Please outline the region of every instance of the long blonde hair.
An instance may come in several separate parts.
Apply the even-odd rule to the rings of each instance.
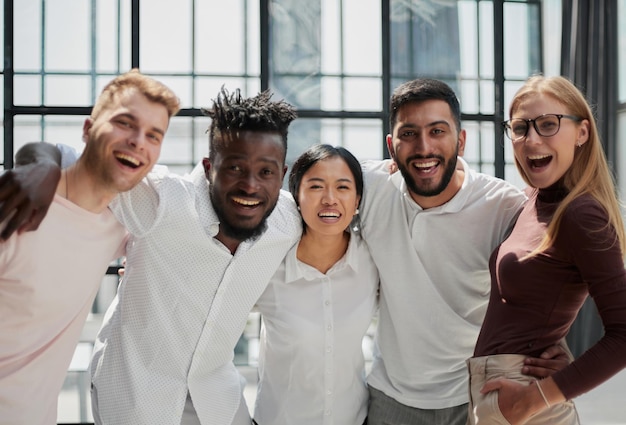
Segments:
[[[613,226],[623,256],[626,251],[626,235],[614,179],[610,171],[599,136],[595,120],[591,109],[584,96],[578,88],[566,78],[560,76],[546,77],[538,75],[528,79],[515,95],[511,103],[509,113],[510,117],[524,100],[539,94],[550,96],[557,101],[567,107],[569,113],[589,121],[589,136],[588,141],[576,149],[572,164],[563,177],[565,187],[569,192],[556,210],[552,219],[548,226],[546,234],[538,247],[525,258],[531,257],[546,250],[554,243],[564,212],[575,199],[587,193],[597,200],[608,214],[608,225]],[[516,166],[522,177],[527,184],[532,186],[520,163],[515,159]]]

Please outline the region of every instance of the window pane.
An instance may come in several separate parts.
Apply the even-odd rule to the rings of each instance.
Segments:
[[[347,110],[360,110],[364,111],[369,110],[375,111],[382,110],[382,93],[381,80],[372,78],[346,78],[344,82],[344,91],[345,103],[344,108]]]
[[[195,1],[196,6],[194,19],[195,23],[195,68],[197,73],[228,74],[245,74],[250,66],[254,63],[254,69],[258,74],[258,56],[259,36],[258,2],[247,2],[247,4],[255,3],[256,14],[247,13],[242,0],[211,0],[209,1]],[[256,53],[248,56],[248,50]]]
[[[351,75],[381,75],[381,16],[379,0],[343,0],[343,33],[342,37],[344,53],[343,64],[343,73]]]
[[[41,20],[41,0],[21,0],[18,2],[14,2],[14,40],[15,48],[13,49],[14,61],[14,68],[16,72],[23,71],[38,71],[42,68],[41,57],[41,33],[42,29]]]
[[[79,153],[84,149],[84,144],[82,140],[82,129],[84,121],[86,117],[74,116],[44,116],[43,120],[44,124],[43,141],[56,144],[61,143],[75,148]]]
[[[538,4],[534,4],[514,3],[508,2],[504,4],[504,68],[505,78],[512,79],[525,79],[530,75],[541,71],[540,54],[540,38],[539,16],[540,10]]]
[[[456,78],[460,71],[460,57],[459,14],[456,2],[439,2],[441,3],[395,0],[391,0],[391,70],[393,76],[404,81],[420,76],[447,79]]]
[[[320,41],[320,21],[321,9],[319,0],[303,2],[295,0],[276,0],[271,2],[270,47],[270,86],[278,95],[299,108],[308,109],[318,109],[320,105],[320,90],[319,86],[321,54]]]
[[[192,69],[192,27],[190,23],[192,18],[191,0],[177,0],[174,7],[170,0],[152,0],[140,9],[140,60],[142,71],[148,73],[155,73],[178,72],[189,73]],[[205,41],[204,46],[211,45]]]
[[[380,159],[384,156],[382,150],[384,141],[380,136],[382,132],[382,121],[374,119],[316,119],[298,118],[290,127],[287,163],[291,164],[303,151],[313,144],[322,143],[338,146],[342,146],[351,151],[359,160],[372,159]]]
[[[96,67],[98,72],[115,73],[125,72],[130,69],[130,15],[131,11],[130,4],[130,0],[121,0],[119,10],[117,1],[100,0],[96,4],[96,34],[95,49]]]
[[[41,116],[21,116],[17,115],[14,120],[14,152],[16,152],[25,144],[30,142],[43,141],[42,124]],[[80,133],[76,136],[80,139]]]
[[[91,7],[91,3],[83,0],[46,0],[45,5],[45,37],[44,41],[45,51],[45,67],[47,71],[89,71],[91,67]]]
[[[14,80],[14,101],[15,105],[39,105],[42,103],[41,94],[41,76],[25,75],[15,75]]]
[[[478,77],[478,62],[479,58],[477,54],[478,50],[478,28],[477,5],[475,1],[458,1],[459,31],[462,36],[459,41],[460,46],[459,51],[461,68],[460,69],[460,78],[474,78]]]
[[[44,104],[58,106],[91,106],[91,99],[92,87],[90,77],[84,76],[62,75],[52,75],[44,77]]]

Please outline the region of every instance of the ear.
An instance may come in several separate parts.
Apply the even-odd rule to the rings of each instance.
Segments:
[[[83,125],[82,139],[84,143],[88,143],[89,139],[89,130],[92,128],[93,124],[93,120],[90,118],[86,118]]]
[[[458,136],[458,156],[463,156],[466,142],[466,131],[463,129],[461,129]]]
[[[206,178],[209,179],[210,175],[211,163],[208,157],[204,157],[202,160],[202,162]]]
[[[581,145],[585,144],[589,139],[589,130],[590,124],[589,120],[585,119],[583,120],[582,120],[578,129],[578,136],[577,140],[580,144]]]
[[[389,134],[386,136],[386,140],[387,148],[391,158],[395,161],[395,152],[393,146],[393,139],[391,134]]]
[[[355,211],[358,210],[361,198],[361,196],[357,195],[355,205]]]
[[[286,164],[283,168],[282,179],[284,179],[286,175],[288,170],[288,166]]]

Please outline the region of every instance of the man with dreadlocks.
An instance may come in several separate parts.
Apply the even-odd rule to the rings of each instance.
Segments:
[[[301,233],[301,219],[290,196],[280,190],[286,170],[287,129],[296,114],[289,103],[271,101],[269,91],[250,98],[243,98],[238,90],[230,94],[223,88],[211,108],[204,111],[212,120],[209,130],[209,155],[185,178],[155,170],[137,189],[119,197],[113,209],[131,234],[127,250],[126,270],[115,299],[107,312],[97,340],[91,367],[93,412],[97,424],[250,424],[251,420],[243,394],[244,381],[233,364],[234,348],[245,327],[249,312],[287,252]]]
[[[293,107],[284,101],[274,102],[267,91],[250,98],[243,98],[238,90],[231,94],[222,88],[211,108],[204,111],[212,120],[209,130],[209,155],[186,177],[170,174],[164,167],[156,168],[134,189],[117,197],[109,207],[131,235],[126,249],[127,265],[116,296],[106,314],[94,348],[92,363],[92,408],[96,424],[219,424],[250,425],[251,419],[243,394],[245,383],[233,363],[234,348],[245,327],[249,312],[286,254],[301,236],[301,218],[290,195],[280,190],[287,168],[285,164],[288,126],[297,117]]]

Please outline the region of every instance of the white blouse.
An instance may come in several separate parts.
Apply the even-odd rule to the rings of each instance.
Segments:
[[[347,252],[326,274],[296,259],[297,245],[291,249],[257,303],[257,309],[261,312],[263,320],[259,361],[259,379],[254,417],[259,425],[297,424],[302,425],[339,425],[362,424],[367,414],[368,391],[366,384],[362,342],[377,307],[378,273],[365,244],[358,235],[352,234]]]

